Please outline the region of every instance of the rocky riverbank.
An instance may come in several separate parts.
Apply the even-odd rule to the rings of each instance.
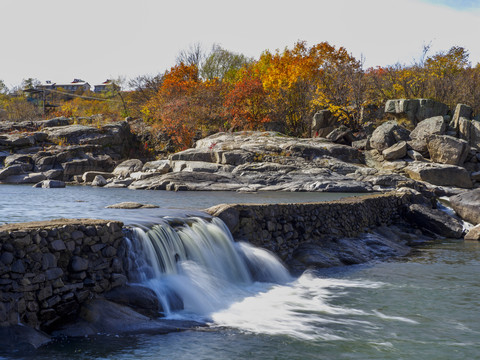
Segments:
[[[265,191],[372,192],[409,188],[425,194],[454,195],[466,190],[480,186],[480,122],[473,119],[470,107],[459,104],[450,116],[444,105],[433,102],[408,100],[393,100],[386,103],[386,113],[413,119],[408,127],[401,125],[395,120],[366,126],[363,132],[355,134],[343,126],[333,127],[332,118],[322,111],[315,116],[312,126],[318,134],[331,130],[325,137],[293,138],[274,132],[218,133],[197,141],[193,148],[170,155],[168,159],[143,162],[139,159],[127,159],[135,138],[131,133],[127,121],[98,127],[72,124],[72,120],[62,118],[26,123],[3,123],[0,128],[0,163],[0,183],[32,183],[39,187],[62,187],[61,181],[103,187],[184,191],[214,190],[256,192]]]

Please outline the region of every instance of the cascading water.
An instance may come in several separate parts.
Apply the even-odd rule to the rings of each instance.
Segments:
[[[166,316],[181,316],[186,314],[190,317],[195,316],[205,319],[211,319],[211,314],[224,308],[241,298],[252,294],[248,289],[256,280],[271,283],[286,283],[292,280],[286,268],[269,252],[244,244],[234,242],[230,233],[223,222],[216,218],[206,220],[199,218],[178,219],[165,217],[164,222],[149,227],[133,227],[129,237],[130,245],[129,257],[130,263],[129,276],[131,281],[141,283],[155,291],[163,307]],[[183,306],[183,313],[174,312]]]
[[[216,218],[206,220],[198,217],[182,219],[165,217],[162,223],[151,226],[132,227],[129,237],[129,281],[140,283],[155,291],[163,307],[165,317],[173,319],[186,319],[206,322],[213,326],[230,327],[256,333],[289,335],[297,338],[312,339],[340,340],[347,329],[356,327],[366,332],[371,331],[371,323],[367,320],[373,317],[389,317],[379,312],[368,312],[331,305],[329,301],[349,288],[378,288],[384,284],[362,281],[350,281],[322,278],[307,272],[297,279],[291,277],[287,270],[276,257],[267,251],[244,243],[236,243],[224,223]],[[397,317],[391,320],[408,322],[412,320]],[[331,330],[332,323],[339,329],[338,333]]]

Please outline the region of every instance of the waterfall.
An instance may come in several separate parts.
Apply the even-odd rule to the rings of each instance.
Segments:
[[[209,321],[213,313],[226,308],[240,299],[253,295],[256,282],[284,284],[292,280],[287,270],[273,254],[245,243],[236,243],[226,225],[219,218],[205,219],[198,217],[182,218],[165,217],[160,223],[148,226],[132,226],[130,232],[127,236],[129,265],[128,269],[130,281],[144,285],[155,291],[167,317],[186,316]]]

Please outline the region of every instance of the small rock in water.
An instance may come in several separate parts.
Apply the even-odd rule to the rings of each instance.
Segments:
[[[40,182],[33,185],[33,187],[38,188],[65,188],[66,185],[65,182],[57,180],[44,180]]]
[[[121,203],[114,204],[112,205],[106,206],[106,208],[123,209],[130,209],[149,208],[158,208],[159,206],[151,204],[144,204],[133,202],[123,202]]]

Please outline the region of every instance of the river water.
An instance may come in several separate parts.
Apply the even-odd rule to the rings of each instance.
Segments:
[[[34,352],[9,353],[5,358],[40,359],[322,359],[480,359],[480,284],[477,279],[480,268],[480,243],[444,239],[422,246],[407,257],[388,261],[325,270],[273,283],[256,282],[242,287],[225,285],[225,294],[217,309],[208,311],[209,327],[169,335],[103,336],[58,341]],[[226,193],[181,193],[137,191],[122,189],[95,189],[87,187],[73,187],[66,189],[36,189],[20,186],[0,186],[0,221],[7,222],[41,220],[56,217],[84,217],[129,218],[128,211],[102,209],[106,205],[123,201],[136,201],[156,204],[175,212],[185,208],[192,212],[221,202],[273,202],[320,201],[327,194],[285,193],[248,194]],[[154,210],[134,210],[138,217],[158,215]]]

